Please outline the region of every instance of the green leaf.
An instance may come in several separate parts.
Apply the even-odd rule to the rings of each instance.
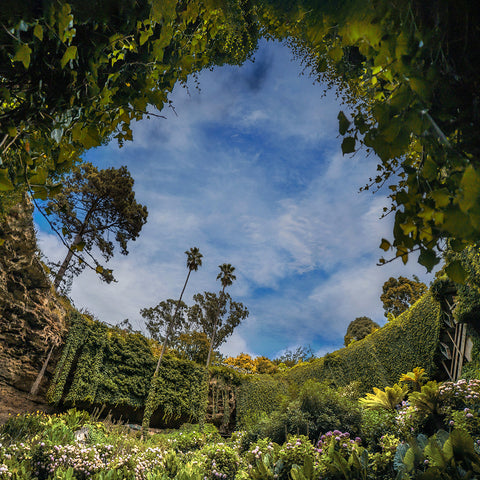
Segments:
[[[31,186],[34,193],[33,197],[36,198],[43,200],[47,200],[48,198],[48,189],[44,186],[39,185]]]
[[[0,191],[9,191],[14,190],[14,187],[8,175],[8,169],[6,168],[0,168]]]
[[[462,212],[466,213],[469,209],[475,205],[478,200],[479,195],[480,191],[480,176],[472,165],[469,165],[465,170],[462,179],[460,183],[461,193],[459,200],[459,206]]]
[[[437,164],[429,157],[428,156],[424,163],[422,170],[422,176],[427,180],[431,181],[435,179],[437,175],[438,169]]]
[[[436,190],[431,192],[430,195],[433,199],[435,202],[436,207],[439,208],[444,207],[448,205],[450,201],[450,195],[447,189],[445,188],[441,188],[443,189]]]
[[[68,233],[68,229],[66,227],[62,227],[62,229],[61,230],[63,235],[66,236]]]
[[[464,284],[467,276],[467,273],[464,268],[462,264],[459,260],[454,260],[447,266],[445,270],[449,278],[456,283],[460,284]]]
[[[36,169],[31,171],[29,178],[29,180],[30,184],[35,185],[44,185],[46,182],[48,173],[46,168],[38,167]]]
[[[96,272],[100,274],[102,274],[104,270],[102,266],[98,265],[96,268]]]
[[[1,246],[5,243],[6,239],[4,238],[0,238],[0,246]]]
[[[338,118],[339,122],[339,132],[343,137],[347,131],[351,123],[347,118],[343,112],[344,111],[340,111],[337,118]]]
[[[384,238],[383,237],[380,246],[380,248],[384,250],[384,251],[388,251],[391,247],[391,245],[389,241]]]
[[[77,56],[77,47],[72,45],[67,48],[61,60],[61,68],[63,69],[67,63],[71,60],[75,59]]]
[[[27,69],[28,69],[30,62],[32,50],[29,46],[25,44],[21,44],[17,50],[14,57],[13,58],[13,62],[18,61],[22,62],[26,70]]]
[[[353,137],[345,137],[342,143],[341,148],[342,148],[342,152],[344,155],[355,151],[355,138]]]
[[[77,244],[76,245],[75,247],[77,251],[83,251],[85,246],[85,243],[86,242],[82,241]]]
[[[41,25],[37,24],[38,25],[35,25],[33,32],[34,36],[38,38],[41,41],[43,41],[43,29]]]
[[[336,46],[328,51],[328,55],[334,62],[338,62],[342,59],[343,55],[343,51],[342,47],[338,46]]]
[[[428,272],[431,272],[432,268],[441,261],[440,260],[434,251],[429,249],[424,249],[426,250],[421,250],[418,261],[420,264],[426,267]]]

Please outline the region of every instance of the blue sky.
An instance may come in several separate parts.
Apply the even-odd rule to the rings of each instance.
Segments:
[[[324,87],[305,74],[286,46],[277,43],[262,41],[253,61],[241,67],[226,66],[199,74],[199,91],[192,81],[187,87],[177,86],[171,96],[176,114],[170,108],[162,112],[168,119],[150,118],[134,125],[134,140],[120,149],[115,143],[88,152],[84,158],[102,168],[127,165],[134,179],[137,200],[148,207],[149,218],[137,241],[130,243],[128,256],[116,255],[109,263],[119,283],[105,285],[87,270],[75,279],[71,294],[77,308],[86,308],[104,321],[115,324],[128,317],[136,329],[144,328],[139,309],[179,295],[187,272],[184,251],[196,245],[204,256],[203,267],[192,274],[184,299],[191,304],[194,293],[221,289],[216,277],[220,263],[230,263],[236,267],[237,280],[229,290],[232,297],[248,306],[250,315],[221,349],[224,354],[235,355],[241,352],[275,357],[287,348],[310,345],[318,355],[340,348],[349,321],[364,315],[384,324],[383,310],[379,299],[383,283],[391,276],[418,276],[427,283],[432,279],[413,259],[405,266],[399,261],[380,268],[375,265],[382,252],[378,247],[382,237],[391,238],[392,219],[379,220],[383,206],[388,205],[387,191],[374,194],[357,192],[376,171],[376,157],[362,154],[342,156],[337,117],[342,107],[332,91],[323,96]],[[55,237],[39,222],[39,246],[52,261],[66,254]]]

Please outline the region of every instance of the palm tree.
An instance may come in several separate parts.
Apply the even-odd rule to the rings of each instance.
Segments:
[[[217,276],[217,280],[220,280],[223,287],[221,294],[219,298],[219,305],[225,294],[225,288],[233,283],[236,277],[233,273],[235,269],[231,264],[223,264],[219,266],[220,272]],[[209,367],[211,360],[212,353],[213,347],[215,340],[217,324],[219,319],[219,313],[217,309],[217,314],[215,320],[207,361],[207,368]]]
[[[182,302],[182,298],[192,271],[197,271],[202,264],[202,255],[197,247],[193,247],[184,253],[187,255],[187,263],[188,273],[173,315],[170,323],[167,329],[161,352],[152,380],[145,404],[144,416],[143,419],[142,424],[144,435],[147,431],[150,423],[150,418],[153,413],[156,389],[155,388],[155,380],[158,375],[159,370],[171,332],[175,324],[179,307]]]
[[[158,374],[158,373],[166,348],[168,341],[176,321],[178,310],[191,273],[193,271],[197,271],[202,264],[202,255],[197,247],[193,247],[188,251],[184,251],[187,256],[187,263],[188,273],[182,290],[173,315],[170,324],[168,325],[160,356],[154,373],[155,378]]]

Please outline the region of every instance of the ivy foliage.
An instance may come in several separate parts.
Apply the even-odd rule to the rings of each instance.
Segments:
[[[380,159],[376,172],[365,186],[366,190],[389,186],[391,206],[384,209],[386,214],[392,212],[396,216],[392,241],[383,238],[380,247],[386,251],[392,250],[406,263],[409,252],[420,250],[419,262],[430,270],[440,259],[434,248],[444,237],[456,238],[460,247],[478,240],[480,228],[480,152],[478,102],[479,56],[480,31],[475,27],[480,23],[480,12],[471,2],[440,2],[433,6],[420,0],[319,1],[313,0],[284,1],[262,0],[262,25],[267,34],[277,38],[289,39],[297,53],[317,77],[340,88],[344,99],[349,102],[353,110],[351,114],[339,113],[339,132],[344,138],[342,145],[343,154],[350,154],[362,148],[376,153]]]
[[[289,370],[286,375],[289,380],[299,384],[303,383],[308,379],[314,379],[320,381],[327,379],[339,386],[345,386],[354,381],[360,381],[362,390],[366,392],[376,387],[384,387],[396,383],[401,375],[419,365],[423,367],[429,377],[433,377],[435,372],[435,357],[437,353],[439,337],[441,326],[440,307],[428,292],[408,310],[401,315],[367,337],[322,358],[314,360],[308,364],[300,365]]]
[[[248,2],[204,0],[194,2],[170,0],[104,0],[95,2],[95,7],[80,0],[65,1],[21,2],[5,0],[0,13],[0,125],[0,192],[12,192],[28,182],[37,197],[46,199],[52,192],[51,173],[68,170],[77,162],[84,151],[115,138],[121,145],[132,138],[131,122],[148,116],[148,105],[160,109],[168,103],[167,96],[177,81],[185,82],[189,74],[210,66],[226,63],[241,63],[252,51],[257,36],[255,23],[247,19],[250,9]]]
[[[92,405],[124,406],[143,409],[156,363],[154,343],[138,333],[133,333],[117,328],[111,328],[100,322],[93,320],[75,311],[70,317],[70,326],[69,333],[48,394],[49,400],[54,403]],[[197,419],[203,411],[205,395],[205,368],[193,362],[166,355],[155,380],[155,393],[152,413],[158,410],[165,419]]]
[[[431,270],[439,260],[435,247],[446,237],[455,238],[460,248],[477,240],[480,232],[480,148],[478,104],[480,14],[475,2],[438,2],[434,8],[420,0],[353,0],[331,1],[305,0],[98,0],[93,15],[91,6],[80,0],[32,2],[4,1],[0,15],[0,124],[0,187],[4,205],[28,181],[35,195],[44,198],[55,192],[51,172],[70,169],[84,151],[116,138],[120,144],[132,138],[131,122],[147,116],[149,105],[163,109],[176,82],[185,82],[190,75],[207,67],[229,63],[240,64],[253,53],[260,35],[288,41],[314,75],[339,88],[342,96],[353,108],[352,114],[341,112],[338,117],[344,155],[364,148],[379,155],[377,174],[372,176],[365,189],[389,186],[391,203],[384,213],[395,213],[393,240],[382,239],[381,248],[406,262],[411,251],[420,250],[419,262]]]

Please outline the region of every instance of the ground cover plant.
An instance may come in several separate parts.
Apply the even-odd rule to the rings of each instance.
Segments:
[[[211,423],[204,426],[185,424],[179,429],[152,433],[143,438],[141,430],[112,421],[109,416],[101,422],[96,415],[74,409],[61,414],[49,415],[39,412],[13,416],[0,428],[0,479],[45,480],[73,479],[132,480],[178,479],[183,480],[225,479],[229,480],[270,479],[383,479],[476,478],[480,473],[480,380],[475,379],[441,383],[429,381],[421,367],[401,376],[397,385],[381,389],[359,398],[348,388],[339,389],[312,381],[306,383],[303,388],[290,391],[282,403],[257,425],[253,423],[244,430],[238,430],[228,438],[222,438]],[[283,437],[269,424],[282,423],[279,419],[288,420],[283,425]],[[323,404],[331,418],[330,425],[319,413]],[[284,414],[290,410],[297,413],[289,419]],[[304,423],[291,423],[297,417],[303,418]]]

